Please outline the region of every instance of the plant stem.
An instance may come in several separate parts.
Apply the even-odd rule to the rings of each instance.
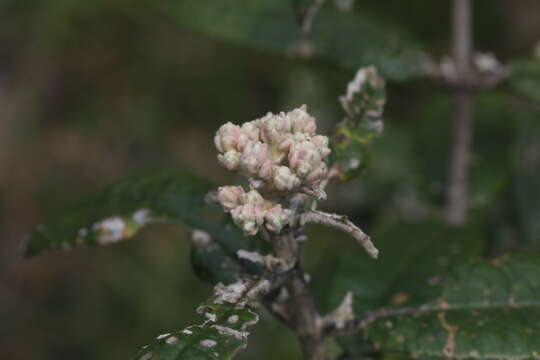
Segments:
[[[288,229],[272,236],[272,241],[275,255],[280,258],[289,263],[294,263],[297,270],[285,284],[289,296],[286,302],[280,305],[285,307],[285,312],[288,317],[285,321],[288,326],[296,333],[300,341],[305,360],[325,360],[325,353],[324,338],[322,334],[321,317],[316,307],[315,301],[304,278],[304,274],[298,265],[299,249],[298,243],[294,237],[294,230]]]
[[[467,217],[468,203],[468,174],[470,159],[470,151],[472,136],[472,113],[473,95],[471,90],[466,86],[457,86],[454,91],[454,99],[452,119],[452,139],[449,168],[449,175],[447,187],[445,216],[448,223],[457,226],[464,225]],[[471,25],[471,7],[470,0],[453,0],[453,57],[459,83],[466,83],[466,79],[471,75],[471,58],[472,48]]]

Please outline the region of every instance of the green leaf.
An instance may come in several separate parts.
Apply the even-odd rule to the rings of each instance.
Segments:
[[[330,294],[330,308],[337,308],[347,291],[352,291],[354,296],[354,310],[357,315],[382,307],[395,306],[415,306],[430,301],[440,293],[440,284],[442,277],[448,270],[451,264],[480,254],[484,245],[481,237],[477,236],[474,229],[459,230],[434,221],[414,224],[398,224],[381,234],[374,234],[372,238],[380,252],[379,259],[375,261],[360,254],[351,255],[342,259],[333,279]],[[353,355],[365,352],[370,348],[356,336],[347,336],[340,339],[341,344]]]
[[[246,346],[249,333],[245,330],[250,326],[258,322],[259,316],[248,308],[247,303],[268,291],[268,285],[266,281],[241,280],[227,286],[218,284],[215,289],[216,296],[200,306],[197,311],[208,319],[200,325],[190,326],[183,330],[158,336],[153,343],[144,347],[133,360],[217,360],[229,359]]]
[[[374,341],[376,348],[384,352],[399,353],[417,357],[473,358],[482,359],[540,359],[540,302],[538,295],[540,288],[540,256],[534,255],[518,255],[497,259],[491,262],[481,261],[458,266],[449,272],[442,283],[441,296],[431,302],[416,308],[402,309],[402,313],[398,315],[382,316],[367,328],[367,336]]]
[[[540,102],[540,58],[530,58],[515,62],[510,65],[510,71],[508,79],[509,84],[512,90],[518,94],[526,97],[533,101]]]
[[[356,254],[344,257],[335,273],[331,294],[331,307],[337,307],[348,290],[354,293],[354,309],[358,314],[384,306],[420,304],[430,300],[439,292],[440,277],[446,273],[450,265],[462,259],[480,255],[483,248],[483,241],[473,229],[460,230],[433,221],[420,223],[398,224],[381,234],[376,234],[371,237],[380,251],[379,259],[375,261],[360,254]]]
[[[323,7],[315,18],[309,41],[302,37],[300,29],[296,23],[293,9],[287,1],[246,0],[184,0],[176,2],[173,11],[180,25],[199,33],[238,44],[269,52],[281,54],[290,54],[330,62],[347,69],[356,70],[359,66],[376,65],[384,77],[396,81],[403,81],[419,75],[421,71],[421,65],[425,56],[423,51],[417,43],[402,32],[360,14],[352,12],[341,12],[331,7]]]
[[[56,217],[46,224],[39,227],[30,235],[25,250],[25,255],[33,255],[50,249],[67,249],[79,245],[105,245],[131,238],[146,225],[155,222],[183,220],[187,225],[202,225],[201,211],[206,207],[204,196],[213,187],[209,182],[186,171],[175,169],[165,169],[154,172],[146,172],[132,176],[109,186],[85,198]]]

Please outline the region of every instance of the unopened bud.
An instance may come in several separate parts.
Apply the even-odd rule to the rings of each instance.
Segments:
[[[289,165],[295,172],[299,177],[304,178],[310,173],[321,165],[322,161],[321,155],[316,147],[313,143],[309,141],[299,143],[295,143],[291,148],[289,155]]]
[[[265,225],[268,230],[277,233],[279,233],[284,226],[288,224],[290,219],[291,211],[287,209],[282,209],[281,205],[278,204],[266,212],[265,218],[266,222]]]
[[[285,166],[274,166],[273,175],[273,181],[274,185],[278,190],[283,191],[290,191],[300,186],[301,180],[294,174],[293,174],[289,168]]]
[[[302,105],[301,107],[290,112],[286,115],[290,118],[292,130],[294,132],[298,132],[307,134],[311,135],[315,135],[316,127],[315,118],[311,116],[307,113],[307,105]]]
[[[261,142],[249,142],[246,146],[241,156],[240,161],[240,169],[250,174],[257,174],[260,169],[267,159],[268,151],[268,145]]]
[[[232,150],[231,150],[229,151],[228,151],[224,154],[219,154],[218,157],[219,162],[226,168],[229,170],[235,170],[239,168],[241,156],[242,154],[236,151]]]
[[[319,167],[312,171],[307,175],[306,180],[313,182],[323,179],[326,175],[328,170],[327,166],[323,161]]]
[[[219,128],[214,139],[215,145],[218,150],[223,153],[233,150],[237,150],[238,143],[241,132],[240,127],[229,122]]]
[[[329,145],[329,140],[327,136],[317,135],[318,136],[314,136],[311,140],[313,144],[317,147],[317,149],[321,155],[322,159],[323,158],[327,157],[330,153],[331,151],[328,145]]]
[[[256,235],[260,227],[264,222],[265,211],[260,208],[259,206],[255,206],[251,204],[247,204],[236,207],[231,212],[233,220],[237,226],[241,228],[246,234],[251,235]]]
[[[253,121],[242,124],[240,133],[238,141],[237,147],[239,151],[243,151],[247,144],[251,142],[256,142],[260,141],[260,132],[257,121]]]
[[[263,205],[265,201],[258,191],[254,190],[252,190],[244,194],[242,199],[244,204],[250,204],[256,206],[261,206]]]
[[[283,113],[275,115],[269,112],[267,115],[259,120],[259,124],[261,131],[260,135],[261,135],[262,140],[268,143],[272,143],[279,144],[283,139],[285,135],[291,131],[291,122],[289,118]]]
[[[243,189],[239,186],[223,186],[218,189],[218,199],[220,203],[225,209],[229,211],[242,204],[242,201],[245,194]]]
[[[259,170],[258,175],[261,179],[267,180],[271,179],[272,175],[273,165],[272,161],[268,159],[262,165]]]

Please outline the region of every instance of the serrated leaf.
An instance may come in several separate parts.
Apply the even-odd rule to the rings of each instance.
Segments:
[[[262,50],[280,54],[294,54],[298,56],[330,62],[342,67],[356,70],[359,66],[376,65],[385,78],[397,81],[403,81],[419,75],[424,57],[424,52],[417,43],[402,32],[377,22],[361,14],[350,12],[341,12],[331,7],[323,7],[319,12],[313,24],[310,41],[306,43],[296,22],[294,12],[290,4],[284,1],[246,0],[222,0],[218,2],[210,0],[184,0],[175,3],[173,10],[180,25],[209,36]]]
[[[422,306],[406,309],[399,315],[383,316],[368,327],[367,336],[374,341],[376,348],[384,352],[399,353],[417,357],[429,357],[491,359],[540,359],[540,301],[537,296],[540,290],[540,255],[529,255],[513,256],[497,259],[491,262],[481,261],[455,267],[443,280],[440,297]]]
[[[534,101],[540,102],[540,58],[529,58],[531,59],[526,59],[512,63],[509,68],[510,70],[508,78],[509,85],[513,91]]]
[[[199,307],[197,311],[208,319],[203,324],[188,327],[183,330],[158,336],[152,344],[144,347],[133,360],[224,360],[232,358],[235,354],[246,346],[249,333],[246,331],[248,327],[258,322],[259,317],[247,305],[248,301],[252,300],[268,291],[268,283],[264,280],[260,281],[248,280],[241,280],[227,286],[220,285],[216,286],[216,295]]]
[[[33,255],[50,249],[67,249],[79,245],[105,245],[131,238],[146,225],[155,222],[180,220],[190,225],[197,225],[201,223],[201,212],[205,207],[204,196],[213,187],[209,182],[186,171],[175,169],[164,169],[153,172],[146,172],[132,176],[109,186],[85,198],[45,224],[37,228],[29,237],[25,250],[25,255]]]
[[[477,235],[474,229],[456,229],[433,221],[414,224],[398,224],[381,234],[373,234],[373,239],[380,251],[379,259],[375,261],[359,254],[343,258],[334,276],[330,293],[330,307],[335,308],[341,301],[347,291],[352,291],[354,296],[354,310],[357,315],[382,307],[395,306],[412,306],[422,304],[431,300],[439,294],[441,278],[448,270],[451,265],[461,259],[479,255],[483,248],[483,239]],[[347,348],[352,355],[360,354],[370,349],[357,335],[340,338],[340,343]]]

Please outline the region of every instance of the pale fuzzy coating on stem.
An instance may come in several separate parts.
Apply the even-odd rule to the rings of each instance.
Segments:
[[[301,224],[314,223],[332,227],[347,233],[357,240],[360,245],[365,249],[369,256],[376,259],[378,256],[379,251],[378,250],[371,241],[369,236],[366,234],[358,227],[344,216],[322,212],[315,210],[301,214]]]

